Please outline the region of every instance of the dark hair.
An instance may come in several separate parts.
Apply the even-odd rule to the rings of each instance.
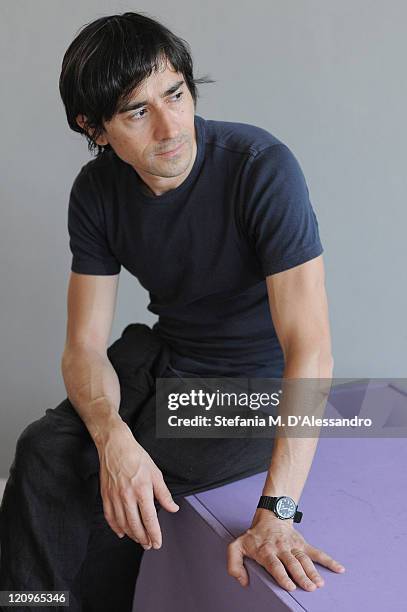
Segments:
[[[121,15],[105,16],[83,26],[68,48],[63,59],[59,85],[60,94],[65,107],[68,123],[71,129],[85,135],[88,141],[88,148],[91,153],[95,151],[97,156],[112,147],[97,145],[95,141],[102,133],[104,129],[103,122],[111,119],[122,104],[126,103],[132,91],[167,59],[177,72],[182,73],[195,105],[199,94],[195,85],[201,83],[214,83],[207,77],[194,79],[192,58],[188,43],[174,34],[160,23],[140,13],[127,12]],[[85,128],[90,129],[90,135],[76,123],[76,118],[80,113],[87,117]]]

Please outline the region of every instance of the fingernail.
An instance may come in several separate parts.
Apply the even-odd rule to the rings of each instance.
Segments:
[[[156,542],[153,543],[153,548],[155,549],[159,549],[160,547],[160,545]]]

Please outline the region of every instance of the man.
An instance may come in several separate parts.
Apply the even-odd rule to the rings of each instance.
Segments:
[[[197,92],[191,60],[186,43],[151,18],[133,13],[100,18],[83,28],[65,53],[59,85],[70,128],[84,134],[99,155],[82,168],[71,189],[68,224],[73,261],[68,293],[68,323],[62,370],[69,399],[26,430],[19,440],[3,506],[1,588],[69,588],[76,609],[130,609],[142,549],[160,548],[162,541],[156,505],[174,513],[178,508],[172,496],[196,492],[269,468],[262,496],[289,496],[297,505],[315,453],[316,439],[277,437],[272,445],[269,440],[154,440],[151,402],[143,405],[156,374],[304,378],[330,378],[333,368],[321,246],[317,223],[299,164],[287,146],[265,130],[246,124],[206,120],[195,114]],[[264,566],[282,588],[312,590],[324,584],[314,565],[315,561],[338,573],[344,568],[324,552],[307,543],[288,520],[264,507],[256,508],[250,529],[228,546],[228,572],[244,586],[249,582],[243,559],[250,556]],[[130,325],[113,347],[107,348],[114,312],[121,265],[137,278],[150,294],[149,310],[160,317],[152,330]],[[24,570],[13,565],[13,545],[6,529],[12,525],[19,534],[19,548],[24,551]],[[24,516],[17,508],[34,499],[36,510]],[[43,486],[53,510],[49,514],[37,491]]]

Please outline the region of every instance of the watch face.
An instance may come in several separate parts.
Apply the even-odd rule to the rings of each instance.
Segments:
[[[292,499],[288,496],[284,496],[279,498],[276,504],[276,510],[278,514],[281,518],[286,519],[292,518],[295,514],[296,509],[296,505]]]

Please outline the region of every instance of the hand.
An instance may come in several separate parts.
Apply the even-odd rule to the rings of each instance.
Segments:
[[[157,549],[161,547],[162,537],[154,501],[154,495],[164,509],[170,512],[175,512],[179,510],[179,506],[173,501],[172,496],[164,481],[162,473],[153,461],[150,456],[135,439],[130,429],[125,422],[120,420],[97,443],[100,465],[100,486],[106,520],[114,532],[121,538],[125,534],[143,546],[147,551],[152,546]]]
[[[266,509],[257,509],[251,527],[234,541],[228,545],[228,573],[239,581],[242,586],[247,586],[249,582],[248,574],[243,563],[243,557],[247,556],[255,560],[267,570],[281,587],[289,591],[297,589],[294,581],[305,590],[312,591],[324,585],[324,581],[317,571],[313,563],[315,561],[335,572],[341,573],[346,569],[324,552],[307,543],[300,533],[295,530],[292,524],[292,520],[281,520]],[[293,577],[292,581],[286,571]]]

